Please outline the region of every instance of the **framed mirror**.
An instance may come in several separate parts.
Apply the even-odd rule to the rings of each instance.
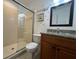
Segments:
[[[65,3],[63,3],[53,7],[51,7],[50,18],[50,26],[72,26],[73,24],[73,18],[74,4],[74,0],[70,0],[72,1],[69,1]]]

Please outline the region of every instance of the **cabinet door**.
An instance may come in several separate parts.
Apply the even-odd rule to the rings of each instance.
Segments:
[[[76,59],[75,54],[75,53],[70,52],[66,50],[60,49],[61,50],[57,50],[57,59]]]
[[[56,55],[56,48],[51,45],[50,44],[46,42],[42,42],[41,45],[41,59],[55,59]]]

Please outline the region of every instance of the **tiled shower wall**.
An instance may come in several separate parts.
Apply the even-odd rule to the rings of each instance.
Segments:
[[[5,57],[9,56],[19,50],[25,47],[27,43],[31,42],[32,40],[32,21],[33,17],[32,13],[28,12],[28,14],[26,10],[26,12],[24,11],[26,19],[25,20],[24,27],[24,31],[23,38],[18,38],[18,28],[19,30],[18,25],[18,14],[20,14],[19,10],[18,12],[18,8],[19,7],[15,6],[16,5],[9,2],[5,1],[4,0],[3,7],[3,12],[4,10],[3,18],[4,16],[3,23],[3,30],[4,28],[3,32],[4,36],[3,34],[3,46],[4,44],[3,49],[3,53],[4,53],[3,57],[5,58]]]
[[[3,20],[3,35],[4,33],[3,38],[3,46],[4,44],[3,49],[3,53],[4,53],[3,57],[6,57],[12,54],[13,53],[15,53],[17,48],[17,43],[16,45],[17,41],[17,23],[18,19],[17,21],[18,17],[17,19],[18,15],[18,12],[16,11],[18,11],[16,7],[12,4],[6,1],[4,1],[3,6],[3,13],[4,11],[3,15],[4,19]],[[14,48],[14,50],[11,49]]]

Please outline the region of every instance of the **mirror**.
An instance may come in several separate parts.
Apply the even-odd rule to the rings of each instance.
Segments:
[[[73,1],[68,1],[68,2],[57,5],[53,7],[51,7],[50,20],[50,26],[72,26],[73,20],[73,13],[74,5],[74,1],[72,0]]]

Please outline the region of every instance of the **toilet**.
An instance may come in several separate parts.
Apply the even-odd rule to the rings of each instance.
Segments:
[[[26,45],[27,52],[31,53],[35,52],[38,46],[38,44],[34,42],[31,42]]]
[[[37,34],[33,34],[35,40],[33,41],[35,42],[31,42],[27,44],[26,43],[26,48],[27,52],[32,53],[33,53],[37,50],[39,45],[39,40],[41,39],[37,39],[41,36]]]

